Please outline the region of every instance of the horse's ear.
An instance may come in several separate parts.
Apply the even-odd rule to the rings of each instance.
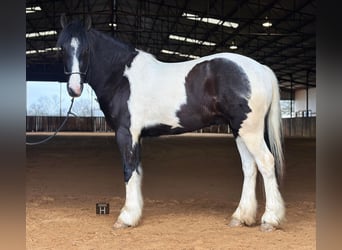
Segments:
[[[92,24],[91,16],[89,15],[87,15],[85,21],[85,27],[87,31],[91,28]]]
[[[60,22],[63,29],[67,24],[67,19],[65,13],[63,13],[60,18]]]

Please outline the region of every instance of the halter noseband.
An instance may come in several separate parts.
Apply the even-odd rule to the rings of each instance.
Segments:
[[[86,75],[87,74],[87,70],[84,72],[69,72],[65,70],[65,67],[64,69],[64,74],[67,75],[78,74],[82,75]]]
[[[86,68],[84,72],[78,71],[73,71],[75,72],[69,71],[67,71],[65,67],[65,64],[64,67],[64,74],[67,75],[77,74],[82,75],[86,75],[88,71],[90,59],[90,57],[88,57],[88,63]]]
[[[77,71],[71,72],[73,71],[67,71],[64,64],[64,74],[67,75],[79,74],[80,75],[85,75],[87,74],[90,62],[90,55],[88,55],[88,61],[87,66],[85,70],[86,71],[81,72],[83,71]]]

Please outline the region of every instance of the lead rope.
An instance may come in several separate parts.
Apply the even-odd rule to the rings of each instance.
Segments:
[[[73,99],[72,97],[70,106],[66,116],[64,120],[61,124],[56,130],[53,134],[46,138],[40,141],[36,142],[26,142],[26,145],[38,145],[46,142],[50,140],[56,136],[59,131],[60,131],[67,121],[70,115],[76,116],[78,116],[71,111],[74,101],[74,97]]]

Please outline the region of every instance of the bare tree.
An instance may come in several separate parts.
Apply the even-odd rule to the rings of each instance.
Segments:
[[[29,115],[43,116],[54,115],[59,115],[59,109],[60,105],[59,102],[59,98],[57,95],[53,95],[52,97],[47,96],[43,96],[38,99],[37,102],[34,103],[30,105],[28,112]]]
[[[73,113],[74,113],[78,116],[91,116],[91,103],[89,99],[78,99],[76,103],[75,101],[73,108],[72,109]]]

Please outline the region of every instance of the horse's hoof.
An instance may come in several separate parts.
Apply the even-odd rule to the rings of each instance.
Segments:
[[[227,225],[230,227],[241,227],[245,225],[238,220],[239,219],[232,218],[229,224]]]
[[[122,229],[127,228],[130,226],[118,220],[114,223],[113,228],[116,229]]]
[[[276,227],[268,223],[262,223],[260,227],[260,230],[263,232],[271,232],[276,230]]]

